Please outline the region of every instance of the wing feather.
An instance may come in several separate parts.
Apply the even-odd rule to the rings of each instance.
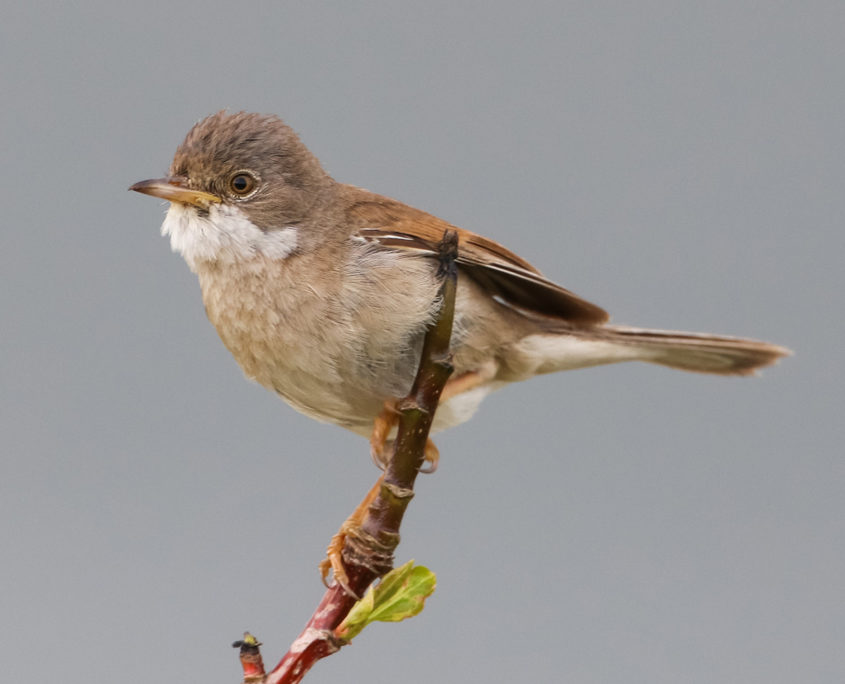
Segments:
[[[458,266],[501,303],[529,315],[562,319],[571,325],[590,326],[604,323],[609,318],[605,311],[544,277],[535,267],[496,242],[454,226],[440,219],[388,198],[369,193],[363,200],[358,189],[355,200],[348,209],[350,222],[357,227],[357,236],[389,248],[434,254],[445,230],[455,230],[458,234]]]

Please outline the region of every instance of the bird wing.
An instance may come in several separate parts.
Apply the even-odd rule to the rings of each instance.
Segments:
[[[366,198],[362,198],[358,189],[355,201],[348,207],[349,217],[357,229],[356,236],[392,249],[407,250],[436,255],[438,245],[447,229],[458,233],[458,253],[457,262],[460,268],[501,303],[527,314],[562,319],[570,324],[591,326],[603,323],[609,318],[604,310],[549,280],[529,263],[494,241],[454,226],[436,217],[388,198],[368,193]]]

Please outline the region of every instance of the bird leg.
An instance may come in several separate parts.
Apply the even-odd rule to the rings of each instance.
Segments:
[[[373,462],[384,472],[391,454],[389,446],[392,442],[389,438],[399,421],[399,413],[397,407],[398,400],[391,399],[384,402],[383,408],[374,421],[373,428],[370,439],[370,451]],[[449,380],[443,389],[437,405],[442,404],[457,395],[475,388],[489,380],[495,372],[495,368],[484,368],[479,370],[466,372],[455,378]],[[439,463],[439,450],[430,438],[426,444],[424,458],[427,465],[419,470],[424,473],[432,473],[436,471]]]
[[[332,538],[327,548],[327,557],[319,563],[319,569],[324,584],[328,587],[327,578],[330,570],[336,582],[341,585],[348,594],[356,596],[349,587],[349,579],[342,560],[342,552],[348,534],[361,526],[368,509],[377,496],[384,480],[384,475],[381,475],[371,489],[352,513],[343,523],[338,531]]]
[[[383,409],[375,419],[370,439],[370,451],[372,460],[383,472],[386,468],[391,454],[390,447],[393,441],[388,439],[399,422],[399,413],[397,409],[397,400],[386,400]],[[427,465],[419,469],[421,473],[432,473],[436,471],[439,460],[439,451],[431,439],[428,439],[425,447],[424,458]]]
[[[327,557],[320,563],[319,567],[322,579],[325,584],[330,570],[336,581],[348,591],[348,576],[342,563],[342,552],[347,536],[360,527],[370,505],[376,498],[383,482],[384,476],[382,475],[349,517],[344,522],[338,531],[332,538],[327,548]],[[389,449],[393,441],[388,439],[400,420],[397,408],[397,400],[387,400],[374,422],[370,440],[371,456],[374,462],[383,472],[386,468],[391,454]],[[431,439],[427,439],[424,454],[425,467],[420,468],[420,472],[431,473],[436,471],[439,460],[439,451]],[[468,373],[457,380],[465,377],[474,374]],[[457,394],[465,389],[458,389]]]
[[[376,466],[383,471],[386,469],[390,455],[387,445],[391,432],[397,427],[399,420],[399,414],[397,408],[397,399],[385,400],[382,410],[375,418],[370,439],[370,451],[371,457]]]

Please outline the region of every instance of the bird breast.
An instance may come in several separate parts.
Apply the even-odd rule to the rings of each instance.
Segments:
[[[296,409],[312,417],[366,433],[387,399],[406,395],[417,367],[423,333],[437,311],[437,287],[433,260],[355,245],[353,253],[343,260],[330,253],[294,254],[280,260],[259,252],[238,260],[197,260],[196,265],[208,317],[247,376],[280,395]]]

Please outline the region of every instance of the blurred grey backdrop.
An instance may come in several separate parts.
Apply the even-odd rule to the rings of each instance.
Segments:
[[[558,281],[610,310],[616,322],[752,336],[793,347],[797,356],[749,381],[706,377],[641,365],[606,367],[538,379],[493,395],[473,422],[440,437],[441,469],[421,480],[406,522],[398,560],[413,558],[438,572],[439,588],[420,618],[371,628],[340,654],[317,665],[307,682],[832,682],[845,680],[845,549],[843,545],[843,290],[845,6],[840,2],[778,3],[430,2],[122,3],[4,3],[0,42],[2,166],[0,421],[0,655],[5,681],[124,682],[239,682],[242,674],[230,643],[248,628],[263,639],[266,664],[276,663],[323,593],[315,568],[331,535],[376,477],[363,439],[306,419],[243,377],[205,319],[195,278],[159,235],[163,206],[125,190],[131,182],[161,174],[193,122],[221,108],[278,113],[292,125],[335,177],[403,200],[510,246]]]

